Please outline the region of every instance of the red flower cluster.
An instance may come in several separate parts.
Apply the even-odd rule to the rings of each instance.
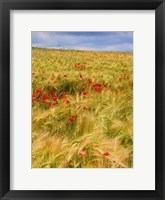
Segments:
[[[84,65],[80,65],[80,63],[75,63],[74,66],[75,67],[77,68],[78,67],[82,70],[86,68],[86,66]]]
[[[49,99],[52,97],[50,94],[46,94],[43,96],[41,96],[41,99],[46,99],[44,100]]]
[[[52,89],[50,89],[48,93],[46,93],[42,90],[41,89],[37,89],[33,94],[32,92],[32,101],[34,105],[37,101],[43,105],[45,105],[45,108],[50,108],[52,106],[56,106],[58,105],[58,101],[61,100],[65,100],[65,101],[67,104],[70,103],[69,98],[67,97],[65,92],[63,92],[58,96],[57,97],[57,92],[56,92]]]
[[[100,93],[102,92],[103,88],[102,89],[102,84],[98,83],[97,83],[93,84],[93,86],[94,90]]]
[[[43,90],[39,89],[38,89],[33,93],[32,94],[32,100],[34,104],[35,104],[39,95],[39,94],[43,92]]]
[[[51,89],[49,90],[52,95],[52,96],[56,97],[57,95],[57,93]]]
[[[69,119],[69,122],[72,123],[75,121],[76,117],[76,115],[72,115]]]
[[[92,85],[94,90],[97,92],[101,93],[102,92],[104,88],[108,88],[108,83],[102,83],[104,84],[98,83],[93,83],[93,82],[90,78],[89,80],[88,78],[87,83],[83,83],[81,86],[81,88],[86,88],[87,86],[87,84]],[[85,91],[81,93],[85,96],[86,94],[87,96],[89,92]],[[79,76],[82,77],[82,75]]]

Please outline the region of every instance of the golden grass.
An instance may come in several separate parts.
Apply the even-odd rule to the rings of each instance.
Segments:
[[[132,78],[133,72],[133,57],[131,53],[92,52],[40,49],[32,48],[32,87],[33,91],[32,98],[32,167],[35,168],[123,168],[129,168],[133,166],[133,82]]]

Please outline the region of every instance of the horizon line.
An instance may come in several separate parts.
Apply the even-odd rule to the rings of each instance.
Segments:
[[[120,51],[106,50],[94,50],[90,49],[92,50],[86,49],[87,50],[83,49],[73,49],[69,48],[55,47],[42,47],[32,46],[32,48],[45,49],[59,50],[72,51],[81,51],[96,52],[107,52],[122,53],[133,53],[133,49],[132,51]]]

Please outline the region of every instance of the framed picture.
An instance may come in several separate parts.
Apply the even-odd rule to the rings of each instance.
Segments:
[[[15,0],[5,1],[1,0],[0,4],[1,14],[0,23],[1,59],[1,83],[0,142],[0,195],[1,199],[86,199],[124,199],[128,198],[135,199],[164,199],[164,146],[165,142],[163,134],[164,128],[164,41],[165,4],[163,0],[157,1],[109,1],[91,0],[87,2],[82,1],[30,0]]]

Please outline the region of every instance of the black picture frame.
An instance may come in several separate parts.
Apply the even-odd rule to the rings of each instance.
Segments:
[[[165,199],[165,130],[164,119],[165,109],[164,105],[165,99],[165,28],[165,2],[162,0],[59,0],[0,0],[0,81],[1,79],[0,86],[0,198],[4,200],[11,199],[61,199],[101,199],[131,199],[142,200],[144,199],[161,200]],[[156,40],[156,61],[155,65],[156,75],[156,98],[156,117],[156,127],[155,134],[156,138],[155,142],[156,150],[156,161],[155,165],[156,169],[156,173],[155,182],[156,186],[155,190],[146,190],[126,191],[122,190],[112,191],[102,191],[104,190],[96,191],[52,191],[31,191],[27,190],[23,191],[13,190],[15,191],[10,190],[10,10],[59,10],[61,9],[66,10],[70,9],[75,10],[148,10],[155,10],[156,23],[156,27],[155,31],[156,35],[155,42]]]

